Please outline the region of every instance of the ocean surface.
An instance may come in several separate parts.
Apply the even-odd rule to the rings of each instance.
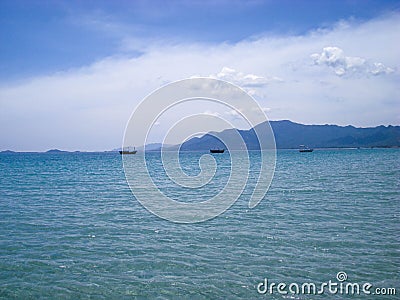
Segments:
[[[251,190],[251,182],[233,206],[223,214],[211,220],[196,224],[177,224],[161,219],[147,211],[133,196],[125,179],[121,156],[115,153],[32,153],[0,154],[0,299],[262,299],[400,299],[400,149],[360,149],[356,150],[316,150],[311,153],[283,150],[278,150],[276,170],[270,189],[261,203],[253,209],[247,208]],[[373,288],[396,288],[397,296],[349,296],[342,294],[306,295],[300,294],[258,293],[257,286],[266,279],[270,282],[286,284],[312,282],[317,285],[330,280],[338,282],[336,276],[340,271],[347,274],[347,282],[372,284]],[[150,154],[147,158],[150,171],[165,193],[182,201],[203,201],[223,187],[229,176],[229,153],[216,157],[218,165],[216,179],[208,187],[183,193],[156,170],[160,167],[158,154]],[[182,169],[195,174],[199,171],[198,160],[200,153],[182,153]],[[260,156],[259,152],[250,152],[252,168],[256,168]]]

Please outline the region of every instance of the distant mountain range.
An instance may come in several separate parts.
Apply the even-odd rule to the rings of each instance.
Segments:
[[[301,145],[306,145],[313,148],[332,148],[359,147],[400,147],[400,126],[382,126],[367,128],[357,128],[353,126],[321,125],[306,125],[292,122],[288,120],[280,121],[269,121],[274,133],[276,145],[277,149],[290,149],[297,148]],[[229,140],[236,129],[229,129],[224,131],[205,135],[201,137],[196,137],[189,140],[182,144],[181,150],[185,151],[198,150],[207,150],[211,148],[226,148],[218,138]],[[238,130],[249,150],[259,150],[260,148],[254,129],[248,130]],[[260,132],[265,132],[265,124],[260,124],[255,127],[259,127]],[[233,145],[233,149],[240,149],[241,145]],[[167,149],[173,150],[173,146]]]
[[[301,145],[305,145],[311,148],[350,148],[359,147],[363,148],[380,147],[400,147],[400,126],[381,126],[366,128],[358,128],[353,126],[323,125],[306,125],[297,123],[287,120],[269,122],[273,130],[277,149],[296,149]],[[211,132],[201,137],[195,137],[187,141],[181,145],[164,145],[164,149],[169,150],[176,150],[180,148],[183,151],[207,151],[212,148],[226,148],[219,139],[231,141],[236,129],[228,129],[221,132]],[[248,130],[237,130],[245,142],[247,149],[252,150],[259,150],[260,148],[254,129]],[[162,144],[158,143],[137,147],[137,151],[159,151]],[[267,134],[265,130],[267,124],[261,123],[255,127],[262,133]],[[46,153],[65,153],[70,152],[56,149],[46,151]],[[243,145],[233,145],[233,150],[241,150]],[[118,152],[120,148],[103,152]],[[7,150],[0,153],[14,153],[13,151]]]

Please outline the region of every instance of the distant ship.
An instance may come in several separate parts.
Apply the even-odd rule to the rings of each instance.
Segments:
[[[305,145],[300,145],[299,152],[313,152],[314,149],[306,147]]]
[[[135,154],[137,153],[137,149],[136,151],[134,146],[133,151],[129,146],[128,148],[124,148],[118,152],[121,154]]]
[[[224,153],[225,149],[210,149],[210,153]]]

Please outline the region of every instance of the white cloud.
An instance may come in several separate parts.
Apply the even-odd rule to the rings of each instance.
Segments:
[[[213,111],[207,110],[202,113],[208,115],[218,117],[222,116],[220,114],[220,113]]]
[[[231,82],[245,88],[258,88],[267,86],[270,83],[276,81],[281,81],[283,80],[277,77],[268,76],[260,76],[252,74],[245,74],[232,68],[227,67],[223,67],[219,73],[210,75],[211,78],[219,79]]]
[[[284,82],[281,78],[273,76],[260,76],[253,74],[245,74],[232,68],[227,67],[223,67],[221,71],[215,74],[212,74],[208,77],[227,81],[237,85],[244,89],[248,94],[255,98],[259,99],[264,97],[264,94],[259,91],[266,87],[270,84],[276,82]]]
[[[374,75],[384,74],[388,74],[394,72],[394,69],[387,67],[383,64],[382,63],[374,62],[370,67],[370,72]]]
[[[376,62],[372,62],[372,63],[361,57],[357,57],[345,56],[344,52],[341,48],[337,47],[324,47],[321,54],[315,53],[310,56],[316,65],[325,65],[332,68],[337,76],[342,76],[348,74],[354,74],[356,73],[365,75],[370,74],[374,75],[387,74],[394,72],[392,68],[386,66],[382,63]]]
[[[267,107],[261,107],[262,110],[266,113],[270,112],[271,110],[271,108]]]
[[[235,110],[234,109],[227,111],[226,114],[235,118],[239,118],[241,117],[240,114]]]
[[[28,79],[10,84],[0,84],[0,149],[29,150],[44,150],[56,147],[72,150],[94,150],[113,149],[121,144],[126,123],[132,111],[144,97],[157,88],[169,82],[189,77],[195,74],[206,77],[213,73],[215,77],[233,82],[258,95],[260,107],[268,107],[268,117],[272,119],[286,119],[306,123],[333,123],[342,125],[371,126],[382,124],[400,124],[400,119],[397,110],[393,109],[400,101],[399,75],[397,71],[400,65],[399,47],[400,33],[400,15],[396,14],[362,23],[342,23],[328,30],[317,30],[301,36],[264,36],[231,44],[204,44],[188,43],[146,45],[141,56],[119,56],[104,58],[91,65],[55,74]],[[319,53],[311,57],[320,67],[310,64],[310,53]],[[336,45],[334,49],[322,50],[328,45]],[[162,121],[162,126],[155,126],[161,130],[168,126]]]

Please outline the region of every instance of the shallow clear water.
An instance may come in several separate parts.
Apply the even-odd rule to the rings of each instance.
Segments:
[[[108,153],[16,154],[0,154],[0,298],[89,298],[230,299],[277,298],[313,299],[319,296],[287,295],[259,295],[255,286],[266,278],[274,282],[323,282],[334,279],[339,271],[347,272],[349,282],[369,282],[376,286],[397,288],[397,298],[400,291],[400,193],[399,189],[400,169],[400,151],[396,149],[375,149],[371,150],[327,150],[302,153],[295,151],[278,151],[276,171],[271,187],[264,200],[255,209],[248,209],[250,186],[245,190],[242,196],[230,209],[220,216],[204,223],[184,225],[169,222],[152,215],[137,202],[131,193],[125,179],[120,155]],[[192,201],[213,195],[226,180],[229,173],[226,159],[219,157],[218,178],[208,187],[193,194],[175,191],[181,201]],[[188,172],[198,172],[198,153],[185,153],[183,168]],[[157,169],[157,154],[148,157],[149,165]],[[164,183],[165,192],[174,195],[174,187]],[[251,152],[251,160],[256,166],[259,152]],[[338,299],[346,296],[325,294],[324,298]],[[159,182],[163,181],[163,174],[154,172]],[[387,295],[383,299],[396,299]]]

